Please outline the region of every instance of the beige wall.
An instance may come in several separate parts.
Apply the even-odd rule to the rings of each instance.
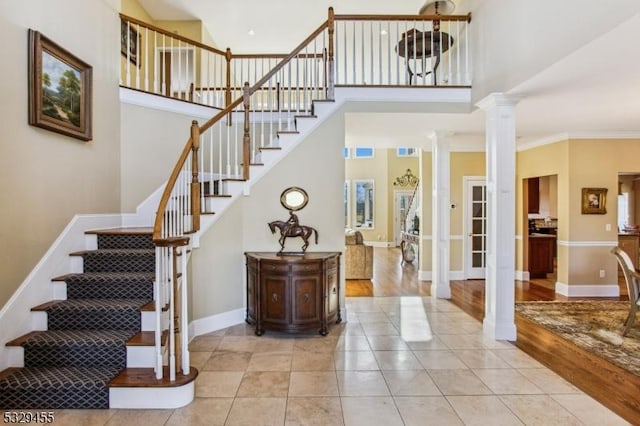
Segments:
[[[526,214],[523,209],[524,179],[529,177],[551,175],[557,175],[558,258],[558,282],[571,285],[614,284],[617,280],[616,259],[609,253],[611,248],[608,244],[614,244],[617,239],[617,207],[618,173],[632,171],[637,168],[637,159],[640,154],[640,141],[632,139],[607,140],[597,139],[580,140],[576,139],[543,146],[518,153],[517,158],[517,225],[516,234],[522,235],[522,240],[517,241],[517,262],[516,269],[526,269],[526,246],[528,242],[526,226]],[[581,214],[581,190],[586,187],[607,188],[607,213],[602,215]],[[600,277],[600,270],[605,271],[605,277]]]
[[[424,271],[431,271],[432,259],[432,202],[433,185],[432,172],[432,152],[428,151],[422,151],[419,158],[420,178],[420,189],[422,200],[421,219],[420,217],[421,228],[420,232],[421,238],[419,253],[419,270]],[[424,239],[424,236],[428,236],[428,239]]]
[[[476,176],[485,176],[486,172],[485,157],[485,152],[452,152],[450,158],[450,200],[451,204],[456,204],[455,208],[450,210],[450,230],[452,238],[450,242],[450,271],[462,271],[464,268],[464,251],[463,253],[465,234],[464,236],[465,207],[467,200],[464,198],[465,194],[465,177]]]
[[[280,196],[283,190],[291,186],[300,186],[309,194],[309,204],[298,213],[300,224],[315,227],[319,233],[318,245],[313,242],[309,245],[308,251],[344,251],[343,205],[344,161],[342,154],[344,143],[344,113],[340,110],[335,113],[251,188],[250,194],[237,201],[201,239],[201,248],[193,252],[192,265],[194,301],[193,318],[199,319],[243,307],[245,286],[244,258],[243,251],[279,251],[278,235],[272,235],[266,223],[276,220],[287,220],[288,212],[280,205]],[[302,243],[301,238],[287,238],[286,250],[299,250]],[[344,309],[344,293],[342,289],[341,305]],[[344,289],[344,277],[340,288]]]
[[[46,0],[5,0],[0,3],[0,37],[3,41],[3,67],[0,89],[5,101],[0,103],[0,112],[3,141],[0,145],[0,191],[4,200],[0,205],[0,238],[3,242],[0,252],[0,269],[4,273],[0,286],[0,307],[5,303],[75,214],[88,213],[116,213],[120,211],[120,119],[118,93],[119,25],[118,13],[119,1],[58,0],[54,2]],[[87,142],[28,125],[27,66],[27,34],[29,28],[37,30],[93,67],[93,140]],[[63,10],[74,11],[69,14],[59,13]]]
[[[122,210],[126,212],[134,212],[135,208],[167,180],[189,136],[192,117],[123,103],[121,107],[121,144],[122,160],[120,165],[122,185],[121,198]],[[153,152],[153,162],[149,158],[149,152]]]
[[[387,204],[388,208],[387,217],[387,225],[386,238],[382,241],[394,241],[396,236],[395,233],[395,192],[399,190],[406,191],[413,191],[415,187],[405,186],[407,187],[396,186],[393,184],[397,178],[405,175],[409,168],[413,175],[419,177],[419,164],[418,156],[406,157],[397,157],[397,148],[387,149],[387,179],[388,183]],[[420,200],[414,200],[415,203]]]

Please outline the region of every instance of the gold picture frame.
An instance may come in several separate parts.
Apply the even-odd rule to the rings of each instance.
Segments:
[[[92,67],[43,35],[39,32],[30,29],[28,34],[29,42],[29,62],[28,66],[29,90],[29,124],[89,142],[92,138]]]
[[[607,188],[582,188],[582,214],[606,214],[606,202]]]

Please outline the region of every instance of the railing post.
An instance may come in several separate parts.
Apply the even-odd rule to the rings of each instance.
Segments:
[[[226,60],[226,79],[225,102],[225,107],[229,106],[232,102],[231,89],[231,62],[232,56],[231,49],[227,47],[225,56]]]
[[[334,42],[335,24],[334,11],[333,7],[329,7],[328,12],[328,77],[327,98],[333,100],[334,98],[334,65]]]
[[[198,231],[200,227],[200,196],[199,173],[199,163],[198,159],[200,142],[200,129],[197,121],[193,119],[191,127],[192,153],[192,172],[191,195],[192,231]]]
[[[250,144],[250,86],[248,82],[244,82],[243,91],[244,117],[243,153],[243,179],[249,180],[250,176],[250,158],[251,160]]]

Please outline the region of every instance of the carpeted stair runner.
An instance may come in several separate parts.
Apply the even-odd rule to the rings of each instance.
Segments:
[[[66,282],[67,288],[67,300],[49,302],[32,309],[47,312],[48,330],[29,333],[8,344],[24,347],[24,368],[9,368],[0,373],[0,409],[22,409],[109,408],[109,382],[126,367],[126,342],[141,330],[141,307],[152,300],[155,265],[155,253],[150,231],[130,233],[123,230],[108,233],[98,232],[98,249],[72,254],[83,257],[84,273],[69,274],[53,280]]]

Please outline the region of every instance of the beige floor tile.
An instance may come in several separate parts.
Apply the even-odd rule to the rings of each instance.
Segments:
[[[432,379],[425,370],[391,370],[382,372],[388,386],[392,395],[397,396],[425,396],[442,395]]]
[[[533,383],[521,374],[516,369],[472,369],[473,372],[496,394],[508,395],[525,394],[542,394],[543,392]]]
[[[399,335],[398,331],[391,322],[380,322],[376,323],[361,323],[364,330],[366,336],[391,335]]]
[[[538,369],[518,369],[519,373],[526,377],[543,391],[548,394],[581,394],[581,391],[554,372],[546,368],[542,368]]]
[[[255,336],[255,326],[250,325],[244,322],[230,327],[224,330],[224,336]]]
[[[340,398],[334,397],[289,397],[287,403],[285,422],[285,426],[339,426],[344,425]]]
[[[247,352],[253,352],[255,345],[257,337],[255,336],[224,336],[217,349],[217,350],[224,351]]]
[[[629,425],[626,421],[598,402],[586,394],[559,394],[550,396],[586,425],[593,426],[608,425],[606,426]]]
[[[225,422],[233,402],[233,398],[195,398],[193,402],[187,406],[175,410],[167,422],[165,426],[181,426],[185,425],[194,426],[223,426]]]
[[[494,353],[501,358],[507,362],[511,367],[520,369],[525,368],[545,368],[543,365],[527,354],[519,349],[515,348],[516,349],[494,349]]]
[[[334,352],[338,343],[339,337],[335,336],[315,336],[311,337],[300,337],[295,339],[294,344],[294,351],[321,352]]]
[[[512,368],[508,363],[496,355],[491,350],[476,349],[472,350],[453,350],[454,354],[466,364],[470,368],[491,368],[495,369],[504,368]]]
[[[481,335],[473,334],[441,334],[437,332],[439,338],[451,349],[485,349],[486,347],[484,343]]]
[[[198,336],[193,339],[189,344],[189,351],[213,351],[217,349],[223,337],[219,336]]]
[[[285,352],[292,352],[295,340],[292,336],[285,335],[279,334],[281,335],[273,336],[267,336],[263,335],[255,341],[254,352],[260,353],[267,352],[276,352],[280,353]]]
[[[398,336],[370,336],[367,338],[371,349],[376,350],[393,350],[397,351],[410,349],[408,345],[402,337]]]
[[[285,420],[286,398],[236,398],[232,406],[225,426],[278,426],[283,425]]]
[[[429,374],[440,391],[445,395],[485,395],[492,394],[491,390],[470,370],[466,369],[458,369],[454,370],[427,370]]]
[[[381,370],[421,370],[423,367],[411,351],[373,351],[374,355]]]
[[[494,426],[499,426],[524,425],[497,396],[449,396],[447,399],[454,409],[457,415],[461,418],[465,425],[472,426],[485,426],[489,425]]]
[[[237,391],[244,373],[240,372],[219,372],[201,371],[198,376],[195,383],[195,395],[199,397],[235,397]]]
[[[198,369],[202,369],[213,353],[209,351],[200,352],[202,351],[190,351],[189,357],[190,361],[190,365]]]
[[[337,371],[338,386],[341,396],[385,396],[390,394],[389,390],[382,374],[380,371]]]
[[[371,323],[388,322],[389,319],[384,311],[380,311],[378,312],[363,312],[359,313],[358,318],[361,323]]]
[[[220,351],[214,351],[211,355],[206,363],[201,367],[205,371],[245,371],[247,368],[252,354],[248,352]]]
[[[450,349],[436,336],[434,335],[426,339],[424,339],[413,341],[406,341],[407,344],[411,350],[446,350]]]
[[[414,354],[423,367],[428,370],[437,369],[467,369],[468,367],[451,351],[441,351],[432,350],[428,351],[414,351]]]
[[[339,396],[337,378],[335,372],[291,372],[289,388],[289,395],[293,397],[331,396]]]
[[[351,322],[351,320],[348,320],[341,334],[345,336],[363,336],[365,335],[364,330],[359,322]]]
[[[394,403],[392,397],[343,397],[341,399],[345,426],[401,426],[403,423],[397,408]]]
[[[334,371],[335,367],[333,353],[323,352],[317,353],[301,351],[293,352],[291,370],[294,371]]]
[[[361,336],[341,336],[338,342],[336,349],[338,351],[367,351],[371,350],[368,339],[363,335]]]
[[[432,396],[430,397],[396,397],[395,402],[402,418],[406,426],[423,426],[427,424],[442,426],[457,426],[463,424],[445,397]]]
[[[557,402],[547,395],[503,395],[500,398],[505,405],[521,420],[527,425],[536,426],[545,426],[553,424],[562,425],[583,425],[579,420]]]
[[[240,384],[237,394],[238,397],[286,397],[288,393],[289,383],[289,372],[281,372],[277,371],[273,372],[255,371],[245,373]]]
[[[126,426],[146,424],[155,424],[153,425],[163,424],[167,421],[173,412],[172,410],[163,410],[127,409],[125,410],[116,410],[114,414],[110,418],[106,425],[111,426]]]
[[[349,351],[347,352],[334,352],[335,366],[335,370],[379,370],[379,367],[372,351]]]
[[[72,410],[38,410],[41,411],[53,411],[54,419],[53,425],[58,426],[75,426],[79,425],[88,426],[101,426],[105,425],[117,410],[113,409],[99,410],[94,410],[90,409],[86,410]],[[3,411],[4,414],[7,411]]]
[[[253,353],[246,371],[290,371],[291,367],[292,353],[280,353],[267,352],[263,353]]]

